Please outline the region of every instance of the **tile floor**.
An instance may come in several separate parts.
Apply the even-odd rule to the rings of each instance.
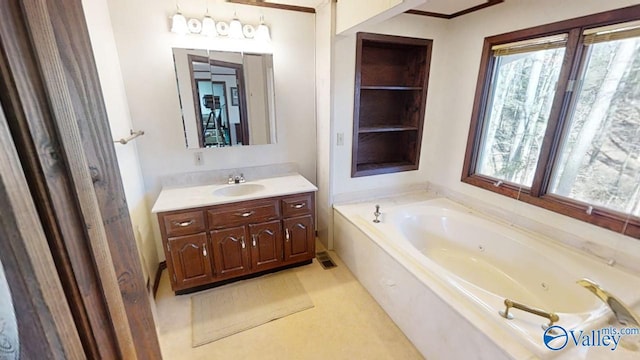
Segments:
[[[421,355],[363,287],[358,282],[334,252],[328,252],[338,267],[325,271],[315,260],[312,264],[284,271],[294,271],[310,296],[315,307],[196,348],[191,348],[191,295],[174,296],[170,288],[167,272],[163,272],[156,299],[156,312],[159,337],[164,359],[259,359],[263,360],[272,359],[284,360],[295,359],[423,359]]]

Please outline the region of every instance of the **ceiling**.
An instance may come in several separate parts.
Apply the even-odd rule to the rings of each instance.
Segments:
[[[415,7],[414,10],[444,14],[450,15],[455,13],[459,11],[465,10],[473,7],[479,5],[483,4],[487,2],[486,0],[427,0],[427,2],[422,5]]]
[[[314,8],[321,4],[322,3],[326,1],[324,0],[267,0],[263,2],[272,3],[274,3],[287,5],[291,5],[305,7]]]
[[[425,0],[427,1],[423,4],[414,8],[416,10],[427,12],[437,13],[449,15],[464,10],[486,3],[488,0]],[[314,8],[327,0],[266,0],[266,2]]]

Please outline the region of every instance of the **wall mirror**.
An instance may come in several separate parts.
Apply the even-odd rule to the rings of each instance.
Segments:
[[[261,54],[221,51],[211,51],[200,49],[189,49],[173,48],[174,63],[187,148],[212,148],[232,146],[269,144],[276,143],[275,104],[273,59],[271,54]]]

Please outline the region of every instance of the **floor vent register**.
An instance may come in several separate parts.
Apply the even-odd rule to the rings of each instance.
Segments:
[[[328,269],[333,268],[337,266],[326,251],[324,251],[316,253],[316,258],[317,260],[325,270]]]

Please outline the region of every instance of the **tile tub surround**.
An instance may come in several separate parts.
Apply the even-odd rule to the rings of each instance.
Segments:
[[[316,186],[311,183],[305,178],[297,173],[287,175],[256,180],[246,182],[242,184],[227,184],[226,181],[222,184],[205,185],[176,188],[163,188],[152,209],[152,213],[156,213],[187,209],[222,204],[300,193],[313,192],[318,190]],[[245,195],[235,196],[227,196],[217,195],[213,192],[223,188],[250,184],[263,185],[264,189]]]

